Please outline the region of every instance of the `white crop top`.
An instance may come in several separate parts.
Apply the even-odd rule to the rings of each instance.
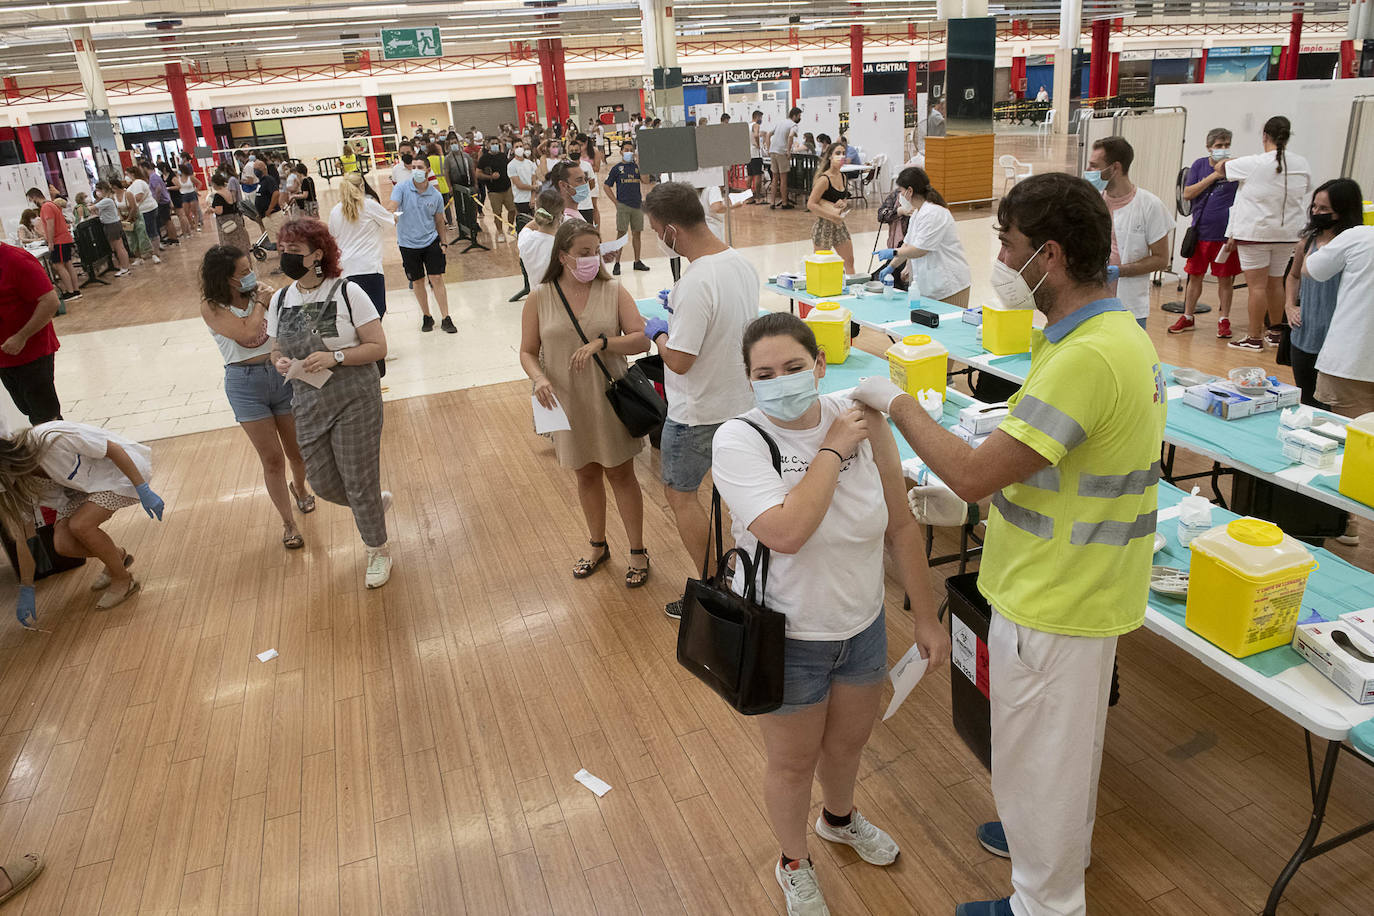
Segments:
[[[245,362],[270,352],[270,338],[267,332],[267,323],[264,317],[258,343],[251,347],[246,347],[229,338],[214,331],[210,332],[220,351],[226,365]],[[252,305],[245,309],[240,309],[230,306],[224,306],[231,314],[240,319],[248,317],[252,310]]]

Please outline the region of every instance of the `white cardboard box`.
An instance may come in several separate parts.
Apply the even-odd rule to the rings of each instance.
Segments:
[[[994,431],[1007,416],[1009,408],[1004,402],[995,404],[974,403],[961,409],[959,413],[959,424],[975,436],[984,436]]]
[[[957,436],[975,448],[982,444],[988,437],[990,433],[979,434],[969,429],[961,424],[953,427],[951,431]]]
[[[1374,608],[1352,612],[1341,615],[1340,619],[1341,623],[1354,629],[1367,641],[1374,645]]]
[[[1292,645],[1295,650],[1359,704],[1374,704],[1374,642],[1364,639],[1355,628],[1341,622],[1308,624],[1297,627]]]
[[[1185,388],[1182,399],[1185,404],[1226,420],[1232,420],[1279,409],[1277,396],[1267,391],[1242,394],[1227,383],[1216,382],[1206,385],[1201,385]]]

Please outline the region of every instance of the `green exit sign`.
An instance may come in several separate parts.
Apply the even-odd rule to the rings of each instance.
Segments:
[[[443,54],[439,27],[424,27],[426,28],[381,29],[381,42],[384,60],[439,57]]]

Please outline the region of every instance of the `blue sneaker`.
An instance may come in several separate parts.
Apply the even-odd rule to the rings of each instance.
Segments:
[[[977,838],[983,848],[994,855],[1004,858],[1010,858],[1009,846],[1001,821],[995,821],[982,824],[976,830]]]
[[[1000,899],[959,904],[956,909],[955,916],[1014,916],[1008,897]]]

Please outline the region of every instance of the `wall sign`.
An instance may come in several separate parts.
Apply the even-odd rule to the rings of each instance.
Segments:
[[[261,119],[338,114],[347,112],[366,111],[366,101],[360,97],[353,97],[304,102],[294,102],[225,107],[223,110],[226,121],[235,122]]]
[[[867,75],[876,74],[907,73],[909,65],[907,61],[900,61],[898,62],[867,62],[863,64],[863,74]]]
[[[747,83],[767,81],[777,81],[790,79],[791,73],[790,68],[756,68],[743,70],[730,70],[726,72],[726,81],[730,83]]]
[[[719,71],[714,73],[698,73],[682,74],[682,86],[714,86],[722,84],[722,75]]]
[[[801,74],[803,78],[846,76],[850,75],[850,64],[825,64],[819,65],[804,66]]]

